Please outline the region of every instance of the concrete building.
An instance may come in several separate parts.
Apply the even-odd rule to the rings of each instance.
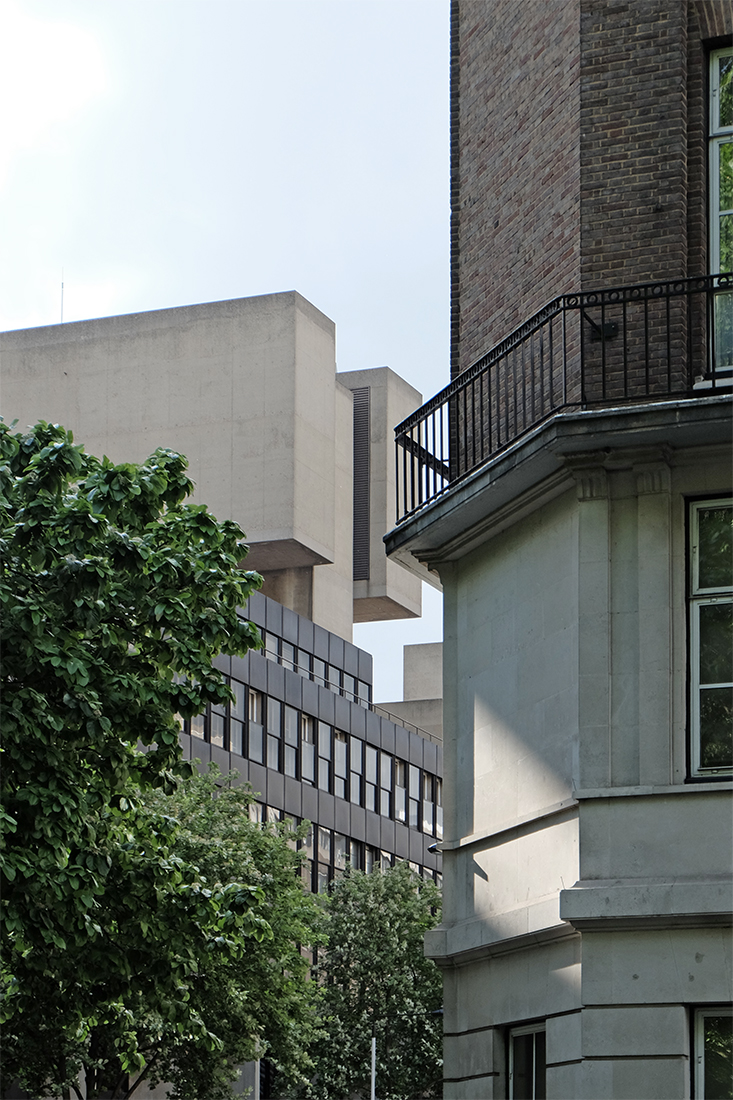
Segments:
[[[239,772],[258,794],[254,811],[260,820],[310,820],[303,880],[314,891],[323,890],[347,863],[366,870],[405,859],[423,876],[440,879],[441,855],[434,850],[442,835],[442,750],[439,721],[426,730],[418,727],[426,709],[408,701],[394,714],[374,705],[371,656],[351,643],[353,622],[420,616],[422,579],[386,558],[382,540],[396,509],[392,424],[418,406],[422,396],[387,367],[336,374],[334,323],[295,291],[0,334],[0,412],[24,426],[42,419],[63,423],[92,452],[119,461],[140,461],[160,445],[188,455],[196,496],[220,519],[235,519],[247,533],[250,550],[245,566],[262,571],[266,584],[241,611],[261,629],[266,648],[245,657],[217,660],[236,697],[228,708],[212,708],[184,725],[183,754]],[[248,1066],[240,1086],[254,1086],[254,1100],[269,1094],[256,1066]],[[428,715],[435,720],[439,699]]]
[[[399,426],[398,497],[403,519],[385,540],[392,558],[436,570],[444,588],[445,923],[427,937],[426,950],[445,970],[445,1097],[460,1100],[518,1097],[586,1100],[731,1096],[733,845],[733,523],[731,423],[732,305],[733,231],[733,18],[730,4],[663,0],[552,3],[460,0],[452,7],[452,167],[453,383]]]

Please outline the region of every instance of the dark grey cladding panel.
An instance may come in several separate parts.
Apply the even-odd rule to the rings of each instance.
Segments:
[[[298,631],[298,645],[310,653],[313,653],[314,641],[314,624],[309,620],[299,616]]]
[[[409,761],[413,764],[422,767],[423,763],[423,747],[426,742],[418,735],[409,731],[410,747]]]
[[[351,835],[351,808],[349,803],[339,798],[335,798],[335,829],[339,832],[347,836]]]
[[[356,806],[351,806],[351,826],[350,835],[353,839],[364,842],[366,838],[366,812],[362,807]]]
[[[282,607],[282,637],[289,642],[297,645],[298,639],[298,616],[294,611],[286,607]]]
[[[400,858],[405,860],[409,859],[409,829],[405,826],[399,823],[395,823],[394,828],[395,832],[394,843],[394,850],[396,855]]]
[[[298,818],[302,818],[302,786],[297,780],[286,776],[284,779],[284,809],[286,813],[293,815]]]
[[[302,819],[317,823],[318,821],[318,792],[316,788],[304,784],[302,787]]]
[[[267,662],[267,691],[270,696],[280,700],[284,699],[285,693],[285,669],[271,660]]]
[[[365,811],[366,815],[366,842],[375,847],[381,847],[381,837],[380,820],[379,816],[371,811]]]
[[[424,768],[433,774],[436,774],[437,770],[437,747],[434,742],[424,741],[424,746],[423,750],[424,754]]]
[[[349,701],[341,696],[334,696],[334,723],[337,728],[343,731],[349,731],[351,714]]]
[[[192,739],[189,734],[181,733],[179,736],[180,743],[181,745],[183,758],[186,760],[190,760],[191,756],[191,743]]]
[[[248,653],[242,658],[235,656],[231,657],[231,673],[232,677],[241,682],[246,683],[250,683],[250,653]],[[260,656],[256,652],[255,657]]]
[[[319,625],[314,624],[314,634],[313,653],[318,657],[326,661],[329,661],[329,632]]]
[[[409,760],[409,733],[404,727],[396,726],[395,731],[395,754],[401,759],[406,761]]]
[[[379,745],[381,742],[381,719],[374,711],[366,711],[366,739],[370,744]]]
[[[231,766],[231,754],[226,750],[216,745],[210,745],[211,753],[211,761],[218,766],[223,775],[227,775]]]
[[[285,808],[284,797],[284,775],[267,768],[267,791],[265,800],[267,804],[281,810]]]
[[[214,668],[215,668],[227,675],[230,675],[231,661],[231,656],[223,654],[218,654],[214,659],[212,663]]]
[[[250,773],[249,768],[249,762],[244,758],[234,753],[230,754],[231,764],[231,769],[237,772],[240,778],[241,782],[249,782],[249,777]]]
[[[332,829],[335,827],[335,796],[319,790],[318,801],[318,816],[317,820],[320,827]]]
[[[383,751],[390,753],[395,753],[395,733],[396,727],[392,722],[382,717],[381,722],[382,737],[381,744]]]
[[[328,689],[319,685],[319,690],[318,715],[321,720],[332,725],[334,721],[335,708],[334,703],[335,697],[333,693]]]
[[[383,849],[393,853],[395,850],[395,829],[394,822],[386,818],[381,818],[381,834],[380,847]]]
[[[245,609],[246,616],[260,627],[264,628],[266,624],[266,607],[267,601],[265,596],[261,592],[257,591],[251,594]]]
[[[349,729],[351,733],[364,739],[366,731],[366,718],[367,712],[365,708],[357,704],[349,703],[350,715],[350,722]]]
[[[290,705],[302,709],[303,679],[299,674],[288,669],[284,669],[285,696],[285,701]]]
[[[211,747],[209,743],[203,741],[195,737],[191,737],[191,760],[197,759],[203,762],[203,766],[202,771],[206,771],[211,757]]]
[[[249,686],[259,691],[267,692],[267,669],[269,664],[271,664],[261,652],[253,653],[250,653],[250,667]]]
[[[319,685],[311,681],[303,680],[302,685],[302,709],[307,714],[316,717],[318,717]]]
[[[331,664],[341,669],[344,667],[344,639],[334,633],[329,633],[329,660]]]
[[[250,760],[249,766],[250,778],[250,783],[255,794],[262,802],[266,801],[266,795],[267,775],[265,767]]]
[[[282,637],[282,613],[283,609],[282,605],[272,599],[266,598],[267,602],[266,617],[266,629]]]
[[[373,662],[372,655],[366,651],[360,649],[358,652],[359,661],[358,678],[372,685],[373,681]]]
[[[359,671],[359,651],[357,647],[348,641],[344,641],[344,662],[343,667],[346,672],[353,676],[358,677]]]
[[[413,862],[420,864],[424,864],[424,853],[423,838],[422,834],[411,830],[409,833],[409,859]]]
[[[435,843],[435,839],[425,835],[423,837],[423,856],[420,862],[431,870],[439,869],[441,858],[437,852],[431,852],[428,850],[431,844]]]

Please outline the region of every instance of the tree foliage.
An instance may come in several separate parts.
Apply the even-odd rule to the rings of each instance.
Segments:
[[[204,1051],[222,1051],[222,1038],[210,1027],[194,995],[200,975],[219,958],[244,956],[248,944],[274,939],[265,883],[253,881],[212,884],[176,850],[177,827],[169,815],[143,805],[140,792],[157,788],[170,793],[191,768],[181,758],[176,715],[196,715],[209,702],[225,702],[229,691],[210,663],[217,652],[241,654],[260,640],[254,627],[236,615],[260,577],[240,570],[242,532],[231,522],[219,523],[202,507],[184,503],[192,488],[182,456],[160,449],[141,465],[118,465],[86,455],[65,429],[41,422],[25,434],[0,424],[0,650],[2,665],[2,889],[3,1075],[18,1078],[35,1097],[70,1089],[83,1065],[90,1097],[109,1087],[125,1096],[125,1075],[143,1072],[162,1037]]]
[[[419,1097],[436,1097],[442,1094],[442,980],[436,965],[423,954],[423,935],[440,920],[440,893],[434,883],[423,881],[403,863],[385,872],[368,874],[351,870],[335,882],[327,906],[327,944],[316,970],[321,992],[320,1028],[311,1049],[316,1072],[305,1095],[313,1100],[336,1100],[370,1096],[371,1040],[374,1029],[377,1050],[376,1091],[381,1100],[415,1100]]]

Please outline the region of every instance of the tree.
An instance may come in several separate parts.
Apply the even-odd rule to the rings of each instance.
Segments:
[[[154,790],[145,797],[150,810],[172,813],[180,824],[173,847],[182,860],[198,866],[208,883],[246,883],[262,892],[257,911],[267,921],[271,936],[236,955],[218,954],[201,970],[191,996],[200,1015],[221,1040],[230,1063],[236,1065],[265,1055],[286,1085],[303,1082],[312,1068],[307,1049],[314,1029],[313,998],[315,991],[309,980],[308,961],[300,951],[299,944],[316,945],[321,935],[322,914],[313,896],[303,890],[300,875],[301,856],[295,851],[298,835],[304,835],[305,825],[295,832],[288,823],[260,824],[250,820],[249,808],[254,798],[249,788],[233,785],[234,775],[223,780],[214,765],[206,775],[197,774],[170,796]],[[222,1069],[220,1054],[195,1043],[177,1043],[163,1052],[158,1068],[164,1079],[187,1089],[192,1096],[214,1100],[213,1082],[222,1086],[221,1096],[232,1096],[228,1086],[232,1076]]]
[[[377,1054],[377,1094],[381,1100],[411,1100],[442,1095],[442,980],[436,965],[423,954],[423,935],[440,920],[440,892],[434,884],[422,880],[404,863],[383,873],[364,874],[350,869],[334,884],[327,905],[327,945],[316,968],[321,990],[320,1034],[315,1037],[312,1052],[316,1074],[304,1095],[317,1100],[370,1096],[371,1037],[374,1030]]]
[[[144,1016],[157,1031],[209,1050],[221,1049],[221,1041],[198,1013],[192,994],[201,968],[219,954],[242,954],[247,943],[275,935],[258,908],[267,899],[262,885],[233,883],[213,890],[174,850],[175,823],[141,805],[140,792],[154,787],[170,792],[191,769],[181,758],[178,715],[189,716],[228,698],[228,688],[210,663],[217,652],[241,654],[260,641],[255,628],[236,613],[261,578],[238,568],[244,552],[240,528],[184,501],[192,489],[183,456],[161,449],[141,465],[118,465],[86,455],[63,428],[41,422],[25,434],[0,424],[0,646],[2,681],[2,893],[3,1075],[19,1078],[36,1097],[70,1088],[84,1065],[90,1097],[109,1087],[124,1095],[126,1075],[150,1068],[136,1021]],[[101,1077],[114,1062],[116,1081]]]

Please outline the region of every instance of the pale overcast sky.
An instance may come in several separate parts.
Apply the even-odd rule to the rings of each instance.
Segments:
[[[296,289],[336,322],[339,370],[389,365],[428,397],[448,382],[449,307],[448,80],[449,11],[446,0],[0,0],[0,330],[59,322],[63,271],[65,321]],[[387,700],[401,697],[401,645],[440,639],[440,596],[426,587],[424,620],[355,627],[355,641],[375,654],[375,697]]]

